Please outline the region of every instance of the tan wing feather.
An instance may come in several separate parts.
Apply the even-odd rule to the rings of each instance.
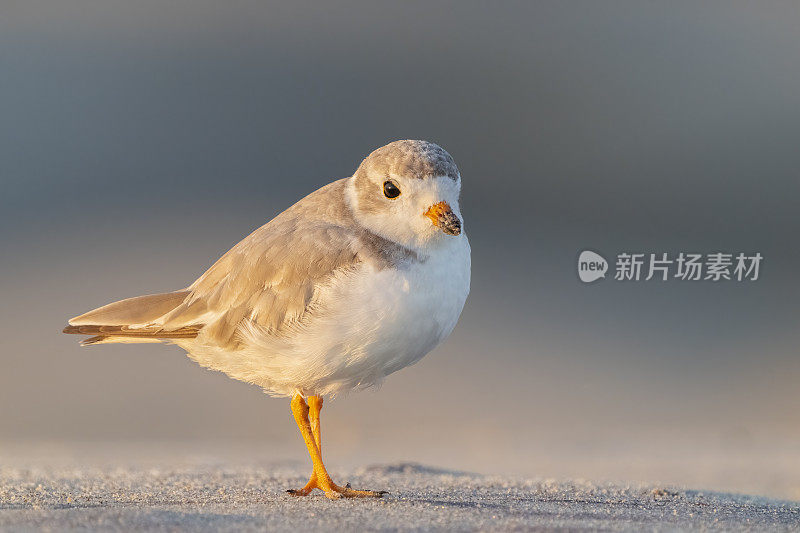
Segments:
[[[233,247],[189,287],[190,293],[186,300],[158,321],[166,330],[182,327],[201,317],[206,319],[203,337],[221,346],[234,346],[238,341],[236,333],[240,325],[247,319],[271,332],[278,332],[289,323],[299,320],[306,314],[313,300],[316,287],[330,278],[336,271],[353,266],[360,261],[355,227],[344,197],[344,179],[318,190],[285,211]]]
[[[73,326],[87,325],[124,326],[136,324],[147,324],[175,308],[184,301],[190,292],[186,289],[180,291],[140,296],[126,299],[111,303],[73,318],[69,320],[69,324]]]

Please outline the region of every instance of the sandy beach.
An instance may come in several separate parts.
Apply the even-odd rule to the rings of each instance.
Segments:
[[[626,485],[550,479],[514,479],[457,472],[409,463],[379,465],[351,471],[334,471],[337,478],[358,487],[390,491],[382,500],[328,500],[319,492],[305,499],[288,496],[284,490],[304,484],[308,468],[303,464],[285,463],[243,466],[218,463],[176,467],[126,465],[87,467],[0,467],[0,529],[10,531],[67,531],[88,530],[111,531],[285,531],[378,530],[401,531],[428,530],[548,530],[554,528],[576,530],[754,530],[786,531],[800,529],[800,503],[749,496],[648,485]]]

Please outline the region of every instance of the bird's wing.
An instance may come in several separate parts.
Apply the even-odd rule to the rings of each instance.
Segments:
[[[177,292],[143,296],[113,303],[71,319],[64,332],[96,335],[83,343],[116,342],[156,342],[160,339],[186,339],[201,336],[203,341],[227,347],[239,344],[237,333],[243,324],[255,326],[275,336],[312,316],[319,290],[335,275],[366,263],[378,269],[417,259],[416,254],[367,230],[355,222],[345,197],[346,178],[332,183],[307,196],[241,241],[223,256],[189,287]]]
[[[371,248],[365,245],[363,234],[353,222],[344,198],[344,180],[339,180],[311,194],[250,235],[231,249],[188,288],[190,292],[185,301],[158,321],[161,327],[168,330],[202,323],[203,337],[219,345],[226,346],[239,342],[236,333],[243,321],[248,320],[274,334],[279,334],[281,330],[304,319],[313,306],[316,289],[342,270],[351,269],[364,260],[370,260]]]

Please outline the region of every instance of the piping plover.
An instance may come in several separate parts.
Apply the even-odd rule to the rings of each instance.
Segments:
[[[318,487],[329,497],[380,497],[384,492],[360,490],[335,485],[322,463],[319,416],[324,396],[376,386],[388,375],[418,361],[449,335],[461,314],[470,286],[470,250],[459,207],[461,176],[451,156],[438,145],[424,141],[400,140],[379,148],[362,161],[353,176],[335,181],[308,195],[237,244],[187,288],[173,292],[141,296],[112,303],[71,319],[63,332],[92,335],[82,344],[168,342],[179,345],[199,364],[261,387],[271,395],[292,397],[291,408],[312,460],[313,472],[305,487],[288,492],[305,496]]]

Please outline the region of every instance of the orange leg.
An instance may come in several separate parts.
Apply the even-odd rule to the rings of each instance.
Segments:
[[[333,499],[344,497],[381,497],[386,491],[353,490],[349,486],[341,487],[333,483],[322,461],[321,448],[321,437],[319,417],[322,406],[322,398],[318,396],[310,396],[308,403],[298,394],[292,399],[291,408],[308,450],[313,464],[313,470],[308,483],[301,489],[286,491],[295,496],[306,496],[315,488],[322,490],[328,498]]]
[[[313,436],[321,458],[322,450],[320,424],[320,413],[323,403],[323,398],[320,396],[309,396],[307,401],[309,409],[309,420]],[[291,489],[286,492],[296,496],[305,496],[311,493],[312,490],[317,487],[317,479],[316,470],[312,469],[309,481],[302,489]]]

